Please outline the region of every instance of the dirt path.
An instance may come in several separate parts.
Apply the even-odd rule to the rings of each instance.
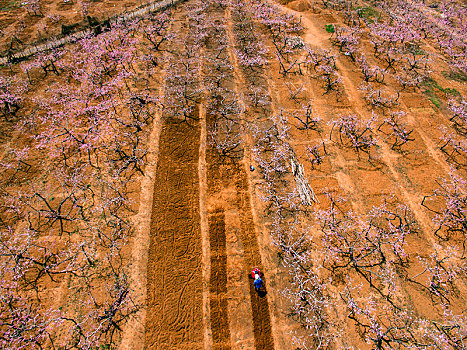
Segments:
[[[160,151],[156,174],[153,209],[151,221],[151,241],[149,251],[147,295],[146,341],[146,349],[191,349],[203,347],[202,281],[201,260],[202,253],[200,231],[198,169],[200,125],[189,125],[176,119],[167,119],[163,123],[160,141]]]

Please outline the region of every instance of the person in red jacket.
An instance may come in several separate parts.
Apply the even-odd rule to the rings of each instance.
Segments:
[[[254,268],[252,271],[252,277],[254,278],[254,282],[253,283],[256,291],[258,292],[263,286],[263,281],[261,277],[261,272],[258,268]]]

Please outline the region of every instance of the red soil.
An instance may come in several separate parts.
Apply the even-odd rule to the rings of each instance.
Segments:
[[[253,155],[254,137],[244,131],[241,146],[228,156],[221,155],[206,136],[213,130],[217,116],[206,115],[206,91],[187,120],[165,116],[155,121],[153,128],[160,128],[160,138],[147,141],[154,142],[151,169],[138,179],[137,185],[147,182],[148,187],[136,190],[140,208],[147,206],[136,220],[147,221],[138,238],[132,239],[131,248],[140,258],[132,257],[129,247],[124,258],[136,265],[132,273],[135,292],[145,303],[129,325],[139,324],[139,328],[123,327],[121,349],[293,349],[291,333],[301,336],[307,333],[290,314],[292,304],[281,295],[290,286],[289,269],[284,267],[269,234],[273,221],[266,203],[260,200],[261,186],[265,181]],[[413,140],[404,146],[404,153],[390,149],[390,142],[380,137],[372,154],[357,153],[344,147],[332,131],[331,123],[338,115],[353,113],[363,120],[371,118],[373,109],[369,107],[360,88],[361,75],[356,64],[343,54],[337,55],[336,66],[342,80],[341,93],[323,94],[322,84],[310,74],[285,76],[281,74],[270,35],[265,27],[255,22],[258,37],[269,50],[267,63],[253,78],[238,62],[236,57],[234,28],[237,23],[229,11],[214,9],[210,15],[226,22],[225,34],[229,42],[227,61],[232,65],[233,79],[227,82],[229,91],[237,93],[239,104],[246,107],[238,116],[242,129],[253,124],[272,125],[270,117],[282,114],[290,127],[288,140],[320,202],[299,215],[301,227],[307,227],[315,261],[323,261],[323,235],[310,211],[326,208],[328,189],[347,197],[347,208],[362,216],[384,201],[407,204],[419,228],[418,233],[407,237],[406,252],[410,263],[396,279],[401,287],[397,292],[416,315],[432,320],[441,320],[442,310],[420,285],[428,282],[410,283],[405,278],[423,271],[418,259],[428,257],[441,242],[434,234],[433,215],[421,205],[423,198],[438,188],[439,179],[448,175],[451,165],[439,148],[440,125],[449,124],[449,114],[445,109],[446,97],[441,95],[443,106],[438,110],[418,88],[401,92],[397,109],[407,113],[406,123],[413,131]],[[329,348],[345,347],[370,348],[364,338],[364,330],[351,320],[342,296],[349,279],[358,284],[366,281],[355,272],[334,273],[314,265],[311,269],[326,281],[328,297],[332,302],[327,311],[330,328],[342,336]],[[282,10],[302,18],[304,42],[313,49],[334,50],[324,26],[329,23],[344,24],[338,14],[315,3],[297,0],[282,6]],[[299,107],[290,97],[290,86],[305,87],[299,98],[302,104],[312,100],[314,113],[321,118],[320,129],[302,131],[292,113]],[[36,30],[45,17],[30,16],[18,8],[8,13],[0,13],[3,28],[12,31],[19,25],[14,16],[25,18],[26,34]],[[48,3],[44,9],[47,13],[64,15],[63,24],[83,19],[77,13],[78,3],[68,5]],[[248,88],[256,84],[267,91],[270,102],[261,115],[247,100]],[[452,310],[465,313],[466,282],[465,275],[455,281]],[[307,162],[306,148],[324,142],[328,156],[318,168]],[[265,272],[266,293],[255,292],[249,273],[255,265]],[[177,7],[174,30],[187,35],[186,15],[190,1]],[[442,77],[440,68],[432,74],[442,86],[455,88],[463,97],[467,91],[465,84]],[[110,2],[102,8],[92,5],[89,13],[112,14],[122,10],[123,4]],[[384,87],[390,95],[400,88],[393,78],[388,77]],[[375,293],[371,285],[365,284],[359,297]],[[166,60],[157,69],[161,76],[168,70],[171,62]],[[206,76],[206,63],[201,57],[200,79]],[[284,183],[295,183],[289,170],[284,177]],[[367,39],[361,42],[367,53],[372,50]],[[66,287],[62,281],[55,294],[60,295]],[[161,92],[166,82],[165,76],[157,87]],[[207,47],[203,53],[212,56],[214,49]],[[145,198],[152,198],[152,203],[140,203]],[[253,172],[248,171],[250,164],[257,169]],[[153,195],[140,192],[153,189]],[[160,93],[163,106],[167,98]],[[128,8],[139,5],[129,1]],[[184,49],[173,46],[174,53]],[[465,167],[458,170],[465,176]],[[49,29],[53,35],[59,29]],[[5,144],[14,138],[9,135]],[[3,49],[9,43],[3,40]]]

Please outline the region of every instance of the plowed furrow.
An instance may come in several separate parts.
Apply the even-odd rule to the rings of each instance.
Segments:
[[[259,251],[251,209],[249,202],[248,184],[245,172],[240,162],[235,159],[220,157],[214,149],[209,148],[207,153],[208,169],[208,185],[212,196],[225,192],[229,193],[228,205],[239,213],[240,226],[238,232],[238,236],[241,242],[243,249],[243,264],[242,269],[243,273],[248,274],[252,267],[256,266],[262,269],[262,263]],[[263,293],[257,294],[250,279],[249,284],[249,289],[252,313],[251,317],[253,325],[255,349],[273,349],[274,345],[272,333],[267,294]],[[215,334],[214,313],[213,304],[211,302],[211,311],[213,334],[213,339]],[[216,271],[212,259],[211,262],[211,278],[215,278]]]
[[[147,297],[146,349],[197,349],[202,348],[203,334],[202,308],[201,247],[199,209],[198,162],[199,153],[199,127],[189,125],[173,119],[167,119],[163,125],[160,141],[160,151],[156,174],[154,196],[154,204],[151,221],[151,239],[149,251]]]
[[[227,175],[221,174],[221,178],[230,178],[235,179],[235,205],[240,215],[240,226],[239,237],[244,250],[244,271],[249,272],[255,266],[264,271],[257,239],[256,234],[249,194],[247,173],[245,171],[245,163],[238,161],[238,158],[234,158],[227,161],[228,166],[222,167],[231,174]],[[267,293],[262,293],[258,294],[255,290],[251,280],[250,279],[249,288],[253,326],[255,349],[274,349],[274,339],[271,324],[271,319]],[[252,91],[252,88],[266,85],[266,81],[261,69],[255,72],[251,71],[247,73],[240,68],[233,48],[236,45],[235,32],[236,21],[232,18],[231,10],[227,10],[226,16],[228,23],[226,27],[226,32],[231,48],[228,49],[231,63],[235,74],[234,89],[240,97],[239,91]],[[253,121],[255,112],[255,107],[251,105],[251,101],[241,98],[243,105],[248,108],[239,117],[239,123],[244,124],[245,120]],[[251,145],[247,140],[243,140],[246,141],[246,149],[239,154],[249,154]],[[268,113],[267,108],[264,108],[258,115]],[[265,278],[265,283],[267,287],[267,279]]]
[[[226,245],[225,216],[224,212],[220,209],[212,213],[209,217],[209,230],[211,253],[211,267],[210,290],[211,327],[212,329],[213,349],[230,349],[230,337],[229,320],[227,308],[227,260]]]
[[[254,265],[264,271],[262,264],[253,220],[248,195],[247,180],[246,175],[240,164],[236,164],[235,170],[238,175],[238,180],[236,185],[238,196],[238,204],[241,209],[241,228],[240,237],[245,250],[245,270],[249,271]],[[249,283],[250,293],[255,341],[255,349],[274,349],[274,345],[271,326],[268,299],[265,292],[257,293],[252,283]],[[265,284],[267,287],[267,278],[263,277]]]

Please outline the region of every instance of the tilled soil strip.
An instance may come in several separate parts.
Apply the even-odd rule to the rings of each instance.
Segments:
[[[238,176],[238,180],[236,184],[238,196],[238,204],[241,209],[241,238],[245,251],[245,270],[250,270],[252,266],[258,266],[260,270],[264,271],[259,250],[250,204],[247,177],[243,167],[237,162],[234,168]],[[257,350],[262,349],[274,349],[274,344],[273,340],[267,295],[263,293],[257,293],[252,283],[249,283],[250,294],[253,317],[253,323],[255,339],[255,346]],[[262,277],[266,285],[267,285],[267,277]]]
[[[198,166],[200,129],[198,124],[190,125],[177,119],[170,118],[165,120],[161,131],[159,158],[156,174],[154,196],[154,204],[151,221],[151,241],[149,250],[147,294],[146,349],[203,349],[202,279],[201,262],[202,251],[201,246],[199,206]]]
[[[213,349],[230,349],[230,336],[229,321],[227,309],[227,259],[226,244],[225,215],[223,209],[218,209],[209,214],[209,230],[211,253],[211,264],[210,295],[211,325],[212,330],[213,344]]]
[[[240,218],[241,222],[240,238],[244,248],[245,257],[244,261],[245,263],[244,270],[249,271],[254,265],[264,272],[255,229],[255,224],[253,220],[253,213],[249,196],[248,179],[244,163],[233,160],[229,170],[232,173],[231,177],[236,179],[235,185],[237,196],[237,205],[241,214]],[[267,294],[260,294],[256,292],[252,283],[249,284],[251,302],[255,343],[255,349],[274,349],[274,342]],[[252,87],[260,81],[250,82],[245,82],[245,78],[232,51],[231,50],[230,54],[236,77],[235,83],[238,91],[246,91],[246,84],[251,83]],[[227,34],[232,47],[235,47],[235,38],[233,28],[235,24],[229,9],[225,15],[229,23],[227,27]],[[260,73],[256,78],[264,79]],[[250,104],[246,101],[242,102],[246,105]],[[264,279],[265,285],[268,285],[267,280]],[[222,178],[230,178],[230,176],[223,176]],[[244,153],[249,153],[247,149]]]
[[[238,160],[229,158],[224,159],[212,148],[208,148],[207,152],[208,174],[208,187],[211,195],[215,195],[216,190],[220,192],[224,189],[231,187],[235,188],[233,202],[228,204],[233,207],[239,212],[240,226],[239,235],[244,251],[244,256],[242,269],[243,273],[248,274],[252,267],[256,266],[262,269],[262,263],[256,236],[255,229],[250,206],[247,177],[242,165]],[[259,294],[254,290],[253,283],[249,282],[249,290],[251,303],[254,338],[255,349],[274,349],[274,344],[272,334],[267,294]],[[214,324],[214,312],[223,312],[222,310],[214,311],[215,306],[211,301],[211,310],[213,337],[214,343],[216,338],[215,334],[217,325]],[[214,230],[215,226],[211,223],[219,222],[224,214],[210,215],[210,231]],[[211,279],[217,280],[213,259],[211,261]],[[211,240],[214,235],[210,234]],[[225,242],[225,232],[223,238]],[[218,337],[225,336],[219,334]],[[215,291],[218,293],[219,289]]]

